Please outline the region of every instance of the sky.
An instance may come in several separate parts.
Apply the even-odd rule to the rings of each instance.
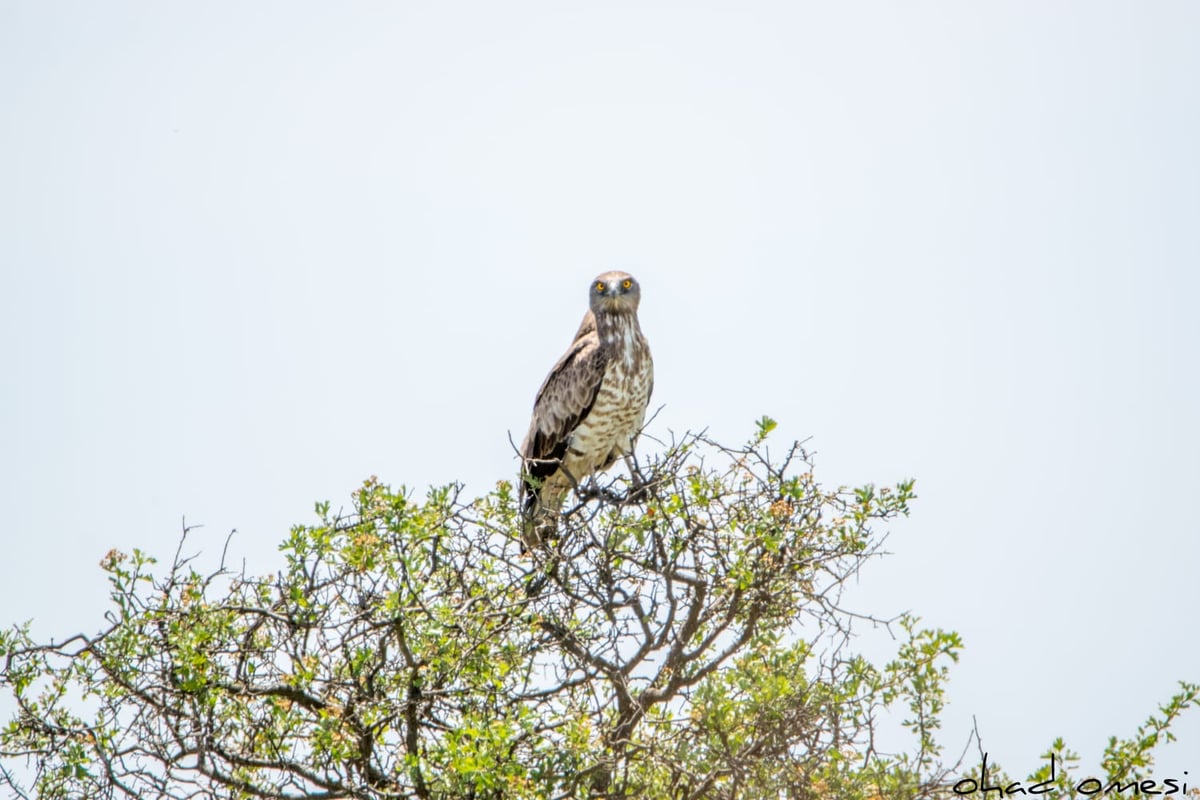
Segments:
[[[366,476],[417,489],[460,479],[474,495],[517,473],[509,436],[521,440],[537,386],[576,330],[592,276],[616,267],[642,283],[641,321],[656,361],[654,436],[703,428],[731,443],[747,439],[763,413],[781,421],[773,441],[806,440],[826,485],[917,481],[912,517],[890,527],[889,557],[867,567],[850,597],[858,609],[885,617],[908,610],[966,640],[948,688],[943,741],[954,751],[977,723],[987,750],[1015,776],[1034,771],[1051,739],[1062,734],[1093,770],[1109,734],[1128,736],[1183,680],[1200,681],[1197,366],[1200,319],[1200,5],[1190,2],[495,3],[437,2],[76,2],[0,0],[0,493],[6,553],[0,561],[0,625],[30,619],[41,639],[99,630],[108,586],[97,562],[112,547],[172,557],[185,519],[196,546],[215,560],[232,529],[231,557],[258,573],[279,568],[278,543],[324,499],[339,508]],[[1155,775],[1200,781],[1200,712],[1192,711],[1160,754]]]

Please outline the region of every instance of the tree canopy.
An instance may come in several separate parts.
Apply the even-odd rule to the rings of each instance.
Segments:
[[[948,668],[962,649],[957,633],[923,627],[913,615],[879,620],[844,607],[843,588],[877,554],[888,522],[908,513],[913,481],[887,487],[823,488],[811,460],[798,443],[773,458],[765,440],[774,422],[764,418],[751,442],[730,448],[701,435],[685,435],[643,464],[639,480],[581,487],[553,543],[522,555],[513,485],[504,480],[483,497],[468,498],[456,484],[433,489],[422,498],[370,478],[344,514],[320,502],[315,524],[295,526],[280,547],[283,563],[275,575],[249,575],[220,563],[204,569],[187,532],[165,570],[142,550],[105,556],[112,601],[102,631],[48,644],[32,641],[27,624],[0,633],[1,682],[18,709],[0,735],[0,784],[25,797],[428,798],[903,798],[945,793],[960,779],[937,739]],[[1114,739],[1108,772],[1126,777],[1149,765],[1149,751],[1198,692],[1188,685],[1129,742]],[[853,631],[863,624],[889,625],[897,640],[895,658],[877,665],[853,652]],[[881,752],[875,734],[893,710],[912,738],[904,753]]]

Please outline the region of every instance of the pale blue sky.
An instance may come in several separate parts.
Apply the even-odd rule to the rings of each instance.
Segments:
[[[987,748],[1015,774],[1035,769],[1040,750],[1061,733],[1094,765],[1109,733],[1128,734],[1183,679],[1200,680],[1197,370],[1200,313],[1200,5],[1188,2],[616,3],[0,2],[0,496],[7,552],[0,564],[0,623],[32,617],[43,638],[98,628],[107,585],[96,563],[113,546],[171,556],[184,514],[215,551],[234,527],[233,553],[259,572],[278,567],[277,542],[322,498],[340,504],[366,475],[419,487],[461,478],[477,494],[516,471],[506,432],[520,439],[537,386],[576,328],[593,274],[625,267],[643,283],[642,323],[656,355],[656,432],[705,427],[736,442],[764,412],[782,421],[777,440],[809,437],[827,483],[916,479],[921,500],[888,542],[894,556],[867,569],[851,600],[865,612],[914,611],[966,638],[965,658],[952,672],[945,742],[957,746],[977,717]],[[1187,720],[1157,773],[1200,780],[1200,713]]]

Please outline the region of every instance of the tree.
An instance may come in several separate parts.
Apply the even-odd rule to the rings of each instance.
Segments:
[[[773,461],[764,440],[775,423],[764,417],[752,442],[732,449],[695,434],[672,443],[645,467],[642,480],[581,488],[555,543],[521,556],[516,503],[508,481],[480,499],[465,500],[458,485],[432,489],[422,501],[371,478],[356,492],[348,515],[318,503],[318,524],[295,527],[281,547],[285,566],[272,577],[198,568],[198,556],[184,556],[188,531],[165,574],[157,577],[149,554],[111,552],[104,560],[113,604],[103,631],[52,645],[32,642],[26,625],[0,634],[4,686],[17,701],[17,715],[0,734],[0,785],[38,797],[661,798],[891,798],[928,796],[955,783],[936,740],[947,667],[962,647],[957,634],[922,628],[913,616],[877,621],[842,608],[842,587],[879,548],[881,525],[908,512],[914,484],[827,490],[816,481],[810,459],[796,443]],[[890,625],[900,639],[895,659],[879,667],[850,652],[851,631],[862,622]],[[913,749],[900,755],[878,752],[873,743],[883,713],[894,708],[905,712]]]

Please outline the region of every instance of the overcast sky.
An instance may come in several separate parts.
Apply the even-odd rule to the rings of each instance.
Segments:
[[[642,3],[0,2],[0,492],[5,550],[0,562],[0,625],[31,618],[41,638],[99,629],[107,584],[97,562],[112,546],[172,556],[184,516],[214,558],[227,532],[252,571],[275,571],[289,525],[311,521],[314,500],[342,505],[365,476],[420,488],[459,479],[476,495],[517,472],[507,435],[520,440],[537,387],[576,329],[594,274],[623,267],[643,284],[642,323],[656,357],[654,434],[702,428],[737,443],[764,412],[781,421],[775,441],[808,437],[827,484],[916,480],[920,498],[851,597],[858,610],[884,615],[910,610],[965,637],[966,651],[951,677],[944,741],[957,749],[976,718],[988,750],[1015,775],[1034,771],[1048,742],[1062,734],[1094,769],[1108,734],[1128,735],[1183,679],[1200,680],[1197,365],[1200,322],[1200,4],[1192,2]],[[1200,784],[1200,713],[1192,712],[1154,772]]]

